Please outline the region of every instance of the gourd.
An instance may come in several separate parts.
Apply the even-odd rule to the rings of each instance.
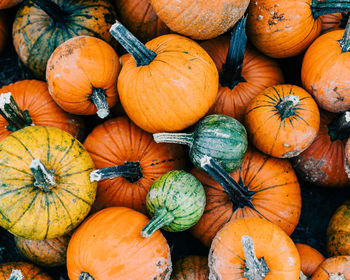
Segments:
[[[349,269],[350,265],[350,256],[335,256],[337,257],[332,257],[327,259],[322,263],[321,264],[315,272],[312,277],[311,280],[345,280],[350,278],[350,273]]]
[[[306,244],[296,243],[296,248],[297,248],[300,255],[301,263],[301,274],[299,279],[301,280],[305,280],[309,279],[316,270],[321,263],[325,260],[325,257],[319,252],[317,250]]]
[[[38,267],[30,263],[26,262],[6,262],[0,264],[0,280],[23,280],[54,280],[50,276],[41,269]]]
[[[173,272],[171,278],[169,279],[174,280],[207,280],[209,272],[208,263],[207,257],[201,256],[188,256],[178,260],[175,264],[173,268]]]

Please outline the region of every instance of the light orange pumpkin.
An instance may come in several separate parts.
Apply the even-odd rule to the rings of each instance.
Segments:
[[[297,243],[296,246],[300,255],[301,263],[301,270],[304,275],[308,277],[309,277],[315,272],[318,267],[325,259],[325,257],[319,252],[317,250],[306,244]]]
[[[325,260],[319,267],[315,272],[312,277],[311,280],[341,280],[346,279],[344,280],[350,279],[350,256],[339,256],[335,257],[332,257]]]

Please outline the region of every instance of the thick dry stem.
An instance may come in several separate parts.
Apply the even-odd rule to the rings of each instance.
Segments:
[[[337,274],[329,273],[329,280],[347,280],[344,275],[345,274],[339,274],[341,273]]]
[[[59,6],[57,4],[50,0],[32,0],[32,2],[33,2],[43,10],[51,19],[54,23],[63,22],[65,22],[67,15],[68,15],[66,11],[65,11]]]
[[[31,170],[35,179],[34,183],[34,187],[35,186],[39,188],[45,192],[50,192],[52,188],[56,185],[54,175],[54,170],[49,169],[44,165],[40,159],[34,159],[31,163],[29,167]]]
[[[13,270],[12,271],[8,279],[6,280],[23,280],[24,278],[24,277],[21,272],[20,270],[15,269]]]
[[[276,106],[276,108],[279,112],[282,120],[291,116],[294,114],[294,109],[297,104],[298,106],[299,101],[299,97],[291,94],[283,98]]]
[[[350,1],[348,0],[313,0],[311,6],[312,16],[313,14],[314,19],[316,19],[322,15],[324,15],[333,13],[348,12],[350,9]]]
[[[156,143],[171,143],[189,145],[187,146],[192,147],[194,139],[193,137],[193,133],[156,133],[152,135]]]
[[[92,91],[92,93],[90,97],[91,101],[93,102],[97,109],[97,113],[98,117],[102,118],[102,119],[108,116],[110,111],[109,112],[109,108],[108,103],[106,99],[105,90],[100,88],[94,88],[93,86]]]
[[[94,280],[94,278],[90,275],[88,275],[90,274],[86,272],[82,272],[78,280]]]
[[[342,49],[342,53],[350,51],[350,18],[349,18],[347,23],[346,26],[343,37],[342,38],[339,42],[340,45]]]
[[[301,270],[300,273],[299,280],[307,280],[310,279],[306,276],[304,274]]]

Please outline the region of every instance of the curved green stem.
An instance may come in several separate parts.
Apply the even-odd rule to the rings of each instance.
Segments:
[[[164,208],[159,208],[161,209],[156,209],[153,217],[149,223],[143,228],[141,232],[141,236],[147,238],[151,236],[155,231],[161,228],[166,225],[168,225],[174,220],[174,216]]]
[[[43,10],[46,13],[46,15],[47,13],[54,23],[61,22],[65,22],[66,18],[68,15],[69,14],[65,11],[59,6],[57,4],[50,0],[30,0],[33,2]]]
[[[82,272],[80,275],[78,280],[94,280],[94,278],[86,272]]]
[[[270,271],[263,257],[259,259],[258,260],[255,253],[253,241],[251,237],[246,235],[247,236],[242,236],[241,241],[243,248],[245,259],[244,277],[248,278],[250,280],[263,280]]]
[[[325,1],[319,0],[313,0],[311,5],[311,9],[314,19],[316,19],[321,16],[327,14],[345,12],[350,11],[350,1],[348,0],[323,0]]]
[[[152,135],[156,143],[171,143],[189,145],[187,146],[192,147],[194,139],[193,134],[194,133],[156,133]]]
[[[95,170],[90,173],[90,180],[91,182],[95,181],[99,181],[105,179],[112,179],[118,177],[122,177],[132,183],[137,182],[141,177],[142,179],[143,175],[139,162],[125,162],[124,165],[114,166]]]
[[[229,87],[232,90],[238,83],[247,81],[242,77],[242,68],[247,39],[246,33],[245,32],[245,28],[247,16],[243,16],[235,25],[231,34],[231,38],[229,47],[228,52],[225,63],[223,66],[223,70],[220,74],[220,84],[225,87]]]
[[[105,90],[100,88],[94,88],[93,86],[92,91],[92,93],[90,97],[90,100],[93,102],[97,109],[97,113],[98,117],[102,118],[102,119],[108,116],[110,112],[109,109],[108,103],[106,99]]]
[[[350,137],[350,110],[348,110],[332,120],[328,125],[328,132],[331,141],[342,140],[344,140]]]
[[[286,96],[276,105],[276,108],[279,112],[281,116],[282,121],[283,120],[286,118],[288,118],[294,114],[294,109],[297,104],[298,106],[299,101],[299,97],[291,94],[290,94]]]
[[[133,56],[136,62],[137,67],[149,65],[154,59],[157,56],[156,53],[150,50],[143,44],[130,32],[119,22],[114,23],[110,29],[110,32],[115,39]]]
[[[17,104],[13,98],[11,92],[7,92],[9,93],[1,93],[0,96],[0,113],[8,123],[7,129],[13,132],[25,127],[28,126],[32,125],[32,120],[27,110],[23,111],[19,108]]]
[[[342,53],[350,51],[350,21],[349,18],[345,29],[344,34],[341,40],[339,40],[339,43],[341,47],[342,51],[341,51]]]
[[[29,167],[31,170],[33,174],[35,180],[33,185],[39,188],[45,192],[50,192],[52,188],[56,185],[54,175],[54,170],[49,169],[44,165],[40,159],[34,159],[31,163]]]
[[[13,270],[12,271],[8,279],[6,280],[23,280],[24,278],[24,277],[21,272],[20,270],[15,269]]]

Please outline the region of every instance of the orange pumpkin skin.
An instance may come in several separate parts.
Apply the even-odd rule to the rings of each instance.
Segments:
[[[349,138],[346,142],[345,149],[345,158],[344,167],[347,174],[350,180],[350,142]]]
[[[0,53],[2,53],[5,48],[7,44],[9,33],[8,29],[8,25],[6,17],[4,12],[2,11],[0,11]]]
[[[128,54],[125,54],[121,56],[120,56],[119,60],[120,58],[120,62],[121,68],[131,56],[131,55],[127,53]]]
[[[156,37],[166,34],[170,32],[169,28],[161,21],[155,12],[151,4],[150,0],[114,0],[115,5],[118,18],[130,32],[134,34],[141,42],[146,42]]]
[[[350,255],[350,200],[343,203],[335,212],[332,217],[329,223],[327,231],[327,252],[329,256]]]
[[[76,116],[72,116],[61,109],[54,101],[50,95],[48,89],[48,85],[44,82],[36,80],[23,80],[3,87],[0,89],[0,93],[4,93],[11,92],[13,98],[21,110],[27,110],[34,124],[40,126],[50,126],[59,128],[69,133],[73,136],[79,139],[83,137],[84,131],[84,124],[82,119]],[[0,115],[0,141],[13,132],[8,130],[6,128],[8,122]]]
[[[86,36],[78,36],[68,40],[55,49],[48,61],[46,75],[49,87],[49,91],[56,103],[64,110],[70,113],[81,115],[91,115],[97,112],[95,104],[90,100],[95,90],[100,89],[102,90],[109,107],[113,107],[118,102],[117,85],[117,80],[120,69],[119,57],[111,46],[103,40],[94,37]]]
[[[208,265],[208,261],[207,257],[199,256],[188,256],[186,257],[181,259],[176,262],[173,268],[173,274],[172,272],[171,280],[207,280],[209,271]]]
[[[171,34],[167,34],[156,38],[146,43],[146,47],[157,54],[155,58],[149,65],[137,67],[134,59],[128,59],[123,66],[118,79],[118,90],[121,102],[126,113],[135,124],[144,130],[151,133],[170,131],[179,131],[195,123],[208,112],[209,108],[213,105],[217,94],[218,86],[218,72],[214,63],[205,50],[192,40],[179,35]]]
[[[195,2],[191,1],[161,0],[150,0],[156,13],[160,18],[171,30],[191,38],[201,40],[214,38],[222,34],[229,29],[242,17],[248,6],[249,2],[248,0],[215,0],[199,1]]]
[[[344,149],[346,142],[345,140],[336,140],[332,141],[330,138],[328,126],[335,117],[337,115],[324,111],[320,111],[320,129],[313,143],[303,152],[296,157],[292,159],[294,169],[298,172],[303,179],[313,184],[323,187],[345,187],[350,185],[350,180],[348,177],[344,167],[345,161],[345,156]]]
[[[299,254],[293,242],[285,232],[280,227],[265,220],[256,218],[248,218],[240,219],[227,223],[216,235],[212,243],[208,259],[210,274],[209,279],[232,280],[248,279],[243,276],[245,265],[245,257],[242,246],[241,240],[242,236],[248,235],[252,238],[256,256],[259,260],[263,256],[267,266],[271,270],[267,274],[264,280],[297,280],[300,273],[300,259]],[[273,243],[273,250],[271,247]]]
[[[320,17],[315,20],[312,14],[310,6],[313,0],[297,0],[293,1],[285,0],[255,0],[250,2],[248,9],[247,28],[247,33],[248,37],[255,46],[259,50],[266,55],[276,58],[284,58],[298,55],[304,51],[321,32],[322,25]]]
[[[340,24],[341,26],[342,20],[343,18],[342,13],[333,13],[331,14],[323,15],[320,17],[322,22],[322,29],[321,34],[322,34],[335,30],[341,29]]]
[[[332,257],[325,260],[319,267],[315,272],[312,277],[311,280],[333,280],[350,279],[350,256],[339,256],[335,257]],[[344,276],[346,278],[340,278],[340,276]],[[334,277],[334,276],[338,276],[338,278]]]
[[[23,256],[32,262],[39,265],[44,266],[51,267],[63,265],[66,261],[66,252],[70,238],[70,235],[66,235],[52,239],[40,240],[30,240],[15,236],[14,238],[16,246]]]
[[[348,62],[350,58],[350,52],[345,52],[341,53],[341,47],[338,41],[344,36],[344,30],[334,30],[336,31],[329,32],[316,39],[308,49],[303,59],[301,73],[301,77],[304,88],[311,94],[312,94],[321,108],[331,112],[341,112],[350,108],[350,84],[348,80],[350,73],[350,69],[348,69]]]
[[[325,259],[325,257],[315,249],[309,246],[309,245],[297,243],[296,246],[300,255],[301,263],[301,270],[305,276],[310,276],[315,272],[318,267]]]
[[[260,213],[268,220],[278,225],[289,235],[293,232],[298,223],[301,211],[301,197],[299,184],[297,178],[291,165],[287,160],[274,158],[261,153],[254,149],[250,148],[246,152],[242,166],[236,171],[230,174],[238,183],[242,178],[244,185],[248,185],[249,190],[258,192],[252,195],[251,202]],[[206,206],[203,214],[200,220],[190,230],[192,234],[204,244],[209,247],[213,239],[217,233],[227,222],[246,217],[260,217],[262,216],[249,207],[239,208],[233,204],[230,198],[219,184],[211,177],[198,169],[194,169],[190,172],[197,177],[201,182],[206,192]]]
[[[123,280],[127,279],[140,280],[166,280],[170,279],[171,269],[170,249],[165,238],[159,230],[154,233],[150,238],[143,238],[140,233],[142,229],[149,221],[146,216],[134,210],[123,207],[111,207],[102,210],[94,214],[84,221],[80,226],[73,234],[68,246],[67,255],[67,265],[68,275],[70,279],[78,279],[82,272],[86,272],[96,280]]]
[[[14,6],[22,2],[24,0],[1,0],[0,5],[0,7],[1,11],[2,9],[6,9]]]
[[[238,83],[232,90],[228,87],[223,86],[219,84],[218,94],[215,102],[207,114],[223,114],[234,118],[243,123],[245,110],[250,101],[258,94],[265,89],[271,86],[283,83],[284,80],[282,72],[277,62],[263,55],[250,46],[248,45],[245,51],[242,68],[242,77],[247,81]],[[209,54],[215,63],[220,74],[223,69],[228,51],[230,40],[229,36],[220,36],[220,37],[200,43],[201,45]]]
[[[24,276],[23,280],[53,280],[53,279],[38,267],[30,263],[24,262],[7,262],[9,263],[4,263],[0,264],[0,280],[8,280],[11,274],[12,270],[20,270],[23,276]]]
[[[299,154],[311,145],[316,136],[319,129],[320,119],[318,107],[311,95],[306,92],[303,88],[293,85],[278,85],[266,89],[255,97],[250,103],[247,108],[245,118],[248,134],[253,145],[263,152],[272,156],[282,158],[289,158]],[[283,109],[284,113],[277,107],[290,97],[293,98],[295,103],[292,107],[292,111],[289,115],[287,109]]]
[[[84,143],[85,147],[90,154],[95,164],[97,169],[118,165],[122,165],[126,162],[139,162],[143,177],[134,182],[122,177],[117,177],[113,179],[102,180],[98,184],[97,196],[93,206],[94,212],[110,206],[123,206],[131,208],[146,214],[146,208],[145,203],[147,194],[150,187],[157,178],[171,170],[181,170],[186,168],[186,163],[184,151],[181,145],[160,143],[156,144],[151,134],[145,132],[136,126],[126,117],[119,117],[107,121],[97,127],[89,134]]]

